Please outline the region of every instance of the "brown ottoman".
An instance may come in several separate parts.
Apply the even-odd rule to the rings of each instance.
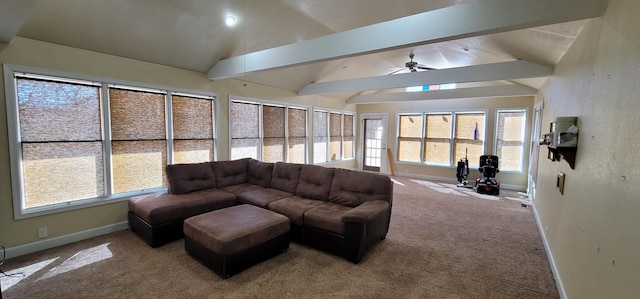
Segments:
[[[286,216],[248,204],[243,204],[213,211],[189,218],[184,221],[185,249],[188,253],[212,269],[222,277],[226,278],[273,256],[286,251],[289,246],[289,237],[290,221]]]

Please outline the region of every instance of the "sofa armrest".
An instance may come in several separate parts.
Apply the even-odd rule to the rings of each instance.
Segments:
[[[342,218],[341,218],[343,222],[353,222],[366,223],[377,217],[389,209],[389,203],[385,201],[381,200],[371,200],[365,202],[349,211],[343,214]]]

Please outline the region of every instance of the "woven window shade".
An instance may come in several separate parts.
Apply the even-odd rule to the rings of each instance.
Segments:
[[[423,159],[427,162],[431,163],[448,164],[450,163],[451,137],[451,114],[428,114],[426,117],[425,130],[426,134],[425,138],[424,155]]]
[[[333,137],[338,137],[342,135],[342,123],[341,118],[342,120],[342,115],[340,114],[334,113],[330,113],[330,136]]]
[[[22,166],[24,186],[25,208],[30,208],[88,198],[105,196],[104,171],[102,143],[98,142],[26,143],[22,144]]]
[[[354,157],[353,149],[354,147],[354,129],[353,125],[354,117],[353,115],[346,114],[344,115],[343,132],[343,156],[345,159]]]
[[[460,113],[456,115],[456,124],[454,144],[454,162],[459,160],[467,156],[470,166],[478,166],[479,158],[484,152],[484,123],[485,113]]]
[[[264,138],[270,138],[274,137],[283,138],[285,135],[285,108],[283,107],[263,106],[263,122]]]
[[[112,161],[114,172],[113,182],[114,188],[114,193],[119,193],[160,187],[166,185],[166,180],[164,170],[167,163],[166,159],[167,155],[165,141],[113,141],[112,146],[113,156]]]
[[[341,160],[342,158],[341,154],[342,140],[342,115],[335,113],[330,113],[330,129],[329,150],[330,160],[334,161],[335,160]]]
[[[165,111],[165,96],[161,94],[139,91],[110,88],[109,93],[111,113],[111,128],[113,140],[157,140],[166,138]]]
[[[167,159],[165,113],[165,96],[161,94],[139,91],[109,88],[111,114],[113,183],[114,193],[120,193],[166,186],[166,181],[164,169],[167,164]]]
[[[172,95],[174,151],[173,160],[173,164],[188,163],[196,163],[210,161],[214,160],[214,141],[213,134],[214,130],[213,113],[213,100],[182,96]]]
[[[19,78],[17,82],[17,90],[21,140],[25,142],[54,141],[92,141],[101,140],[99,88],[95,86],[88,86],[68,83]]]
[[[214,142],[211,138],[210,140],[174,140],[174,153],[173,162],[174,164],[191,163],[196,163],[209,161],[213,161],[214,157]]]
[[[267,162],[275,162],[284,161],[285,137],[285,107],[263,106],[263,130],[264,134],[263,143],[263,154],[262,161]]]
[[[231,130],[230,134],[232,139],[253,138],[259,138],[259,106],[256,104],[241,103],[235,102],[231,102],[230,106],[231,114]]]
[[[288,146],[288,162],[293,163],[306,163],[306,140],[307,134],[306,130],[307,124],[307,111],[302,109],[288,108],[288,129],[289,133]]]
[[[299,163],[303,164],[306,163],[306,137],[289,137],[288,154],[288,162],[293,163]]]
[[[88,198],[105,196],[104,169],[104,162],[101,136],[100,87],[72,83],[22,78],[17,78],[16,85],[22,147],[22,174],[25,209]]]
[[[306,129],[307,125],[307,118],[306,120],[307,111],[306,110],[290,108],[288,111],[288,128],[290,137],[306,137],[307,135]]]
[[[173,135],[174,139],[213,139],[213,131],[214,127],[212,114],[213,104],[213,100],[172,95],[173,123]]]
[[[398,161],[420,162],[421,137],[422,135],[422,115],[418,114],[411,115],[399,115],[399,123],[398,152]]]
[[[248,157],[258,159],[260,147],[259,124],[259,105],[255,104],[236,102],[230,102],[230,108],[231,116],[230,120],[231,150],[231,159],[238,159]]]

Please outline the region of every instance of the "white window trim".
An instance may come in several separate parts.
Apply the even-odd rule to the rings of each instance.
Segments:
[[[219,108],[216,94],[157,85],[126,81],[87,75],[83,75],[8,64],[4,64],[3,69],[5,88],[5,97],[7,113],[8,136],[13,207],[15,220],[23,219],[114,203],[128,200],[133,196],[161,191],[165,191],[167,187],[162,187],[116,194],[112,194],[111,157],[105,156],[105,180],[106,192],[105,196],[77,200],[26,209],[24,205],[22,167],[22,151],[20,150],[21,140],[18,115],[17,90],[15,75],[26,74],[30,77],[37,77],[64,82],[94,85],[101,87],[100,98],[103,138],[102,142],[104,153],[111,153],[110,143],[111,137],[108,98],[108,86],[125,86],[139,90],[150,90],[159,91],[165,94],[169,94],[173,92],[195,97],[210,99],[214,101],[214,109]],[[214,155],[218,152],[217,148],[216,133],[214,129]],[[213,110],[214,122],[218,123],[218,117]],[[167,157],[168,164],[171,157]],[[170,111],[166,114],[171,115]]]

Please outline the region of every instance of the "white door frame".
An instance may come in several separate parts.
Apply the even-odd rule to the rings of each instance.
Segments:
[[[364,160],[363,161],[365,144],[364,141],[365,137],[364,126],[364,119],[381,119],[382,121],[383,128],[381,144],[381,151],[382,149],[381,158],[380,173],[387,173],[387,142],[388,137],[387,133],[388,129],[388,113],[366,113],[364,114],[360,114],[359,127],[360,139],[360,146],[358,152],[358,164],[359,170],[363,170]]]

